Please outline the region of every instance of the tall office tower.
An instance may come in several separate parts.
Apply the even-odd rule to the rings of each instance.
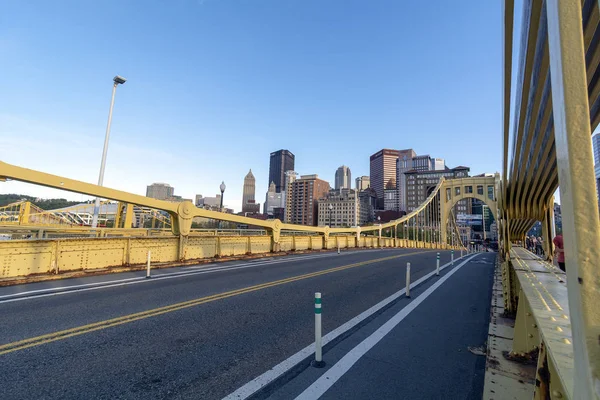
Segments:
[[[276,187],[276,192],[279,193],[285,189],[285,172],[287,171],[294,170],[295,158],[294,154],[287,150],[282,149],[270,154],[269,183],[274,182]]]
[[[174,196],[174,188],[169,185],[170,184],[164,183],[155,183],[147,186],[146,197],[148,197],[160,200],[166,200]]]
[[[242,208],[242,212],[253,212],[255,209],[255,178],[250,168],[249,173],[245,176],[244,181],[243,189]]]
[[[377,194],[377,209],[383,209],[384,205],[384,192],[385,186],[392,178],[396,181],[396,160],[405,156],[412,159],[416,154],[413,149],[400,150],[382,149],[370,157],[370,184]]]
[[[316,226],[318,221],[318,200],[326,196],[330,188],[329,183],[318,178],[318,175],[310,175],[302,176],[291,184],[292,187],[290,197],[290,222],[296,224]]]
[[[371,177],[367,176],[356,177],[356,190],[360,192],[370,187],[370,178]]]
[[[411,159],[406,156],[397,159],[396,178],[397,184],[396,195],[396,199],[399,211],[407,211],[407,202],[406,193],[407,183],[405,173],[409,171],[424,171],[445,170],[445,160],[440,158],[433,158],[428,155],[423,155],[419,156],[416,156]]]
[[[430,170],[445,170],[446,166],[445,164],[445,160],[441,158],[431,158],[431,166]]]
[[[274,182],[271,182],[265,200],[263,213],[270,216],[275,216],[275,208],[279,208],[283,209],[284,204],[283,202],[283,198],[285,191],[277,194],[276,189]]]
[[[292,183],[297,179],[298,173],[294,171],[286,171],[285,176],[285,182],[284,191],[282,191],[282,202],[284,210],[284,222],[290,223],[291,219],[291,203]]]
[[[335,189],[351,189],[351,172],[349,167],[343,165],[338,168],[335,174]]]
[[[407,200],[407,207],[405,211],[409,213],[415,210],[419,205],[423,203],[426,199],[435,189],[441,177],[451,179],[468,177],[470,169],[469,167],[460,166],[455,168],[439,171],[422,171],[412,170],[405,173],[407,184],[406,188]],[[471,214],[471,204],[470,199],[459,200],[456,206],[456,214]]]

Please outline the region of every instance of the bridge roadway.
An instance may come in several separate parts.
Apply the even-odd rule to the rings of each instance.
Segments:
[[[339,332],[338,328],[395,293],[397,298],[328,345],[324,358],[330,367],[343,355],[344,349],[366,334],[379,328],[391,313],[417,300],[420,293],[444,278],[459,262],[442,270],[441,277],[428,277],[413,290],[412,300],[397,295],[405,285],[405,264],[411,262],[413,283],[434,271],[436,252],[422,249],[389,249],[326,253],[223,263],[194,268],[158,270],[152,279],[143,279],[140,272],[48,282],[0,288],[0,367],[3,377],[0,392],[1,399],[158,398],[196,399],[219,399],[241,388],[253,387],[252,380],[314,342],[313,295],[317,290],[323,293],[323,334]],[[467,352],[467,345],[482,345],[486,338],[494,254],[475,256],[474,262],[468,262],[435,291],[444,295],[431,296],[401,324],[406,356],[402,362],[414,363],[411,388],[424,384],[445,398],[444,393],[452,393],[463,399],[482,392],[485,359]],[[329,370],[309,367],[286,373],[259,395],[285,398],[298,395],[315,375]],[[431,371],[457,375],[448,369],[456,366],[469,383],[454,382],[452,389],[443,386],[450,381],[433,377]],[[353,398],[340,386],[334,386],[325,398]],[[393,392],[380,392],[383,399],[401,389],[396,385],[387,388]],[[441,252],[441,265],[450,262],[450,252]],[[389,374],[399,370],[387,363]],[[381,351],[382,342],[373,349]]]

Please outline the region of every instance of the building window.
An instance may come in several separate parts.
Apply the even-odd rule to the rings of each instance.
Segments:
[[[448,188],[446,190],[446,198],[448,200],[446,201],[451,200],[451,190],[452,189]]]
[[[460,196],[461,192],[460,187],[456,187],[455,190],[455,194],[456,196]]]
[[[489,186],[487,187],[488,193],[488,198],[492,200],[494,200],[494,188],[493,186]]]
[[[473,187],[471,186],[465,186],[465,191],[466,195],[468,193],[470,193],[468,194],[473,193]]]
[[[484,194],[483,187],[482,185],[478,185],[477,188],[477,193],[478,195],[482,195]]]

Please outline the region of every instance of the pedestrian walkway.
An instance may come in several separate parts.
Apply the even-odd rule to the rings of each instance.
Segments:
[[[370,399],[480,399],[483,391],[487,334],[490,314],[490,302],[496,253],[483,253],[444,271],[439,278],[434,278],[426,284],[411,290],[412,299],[404,298],[362,328],[327,351],[324,356],[326,367],[321,369],[310,367],[273,392],[269,399]],[[323,320],[327,319],[326,304],[323,310]]]

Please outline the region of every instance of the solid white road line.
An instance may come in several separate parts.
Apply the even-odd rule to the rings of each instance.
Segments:
[[[101,289],[153,282],[160,280],[177,278],[187,276],[229,271],[234,270],[250,268],[266,265],[275,265],[285,263],[308,260],[318,258],[334,257],[334,254],[323,254],[304,256],[299,256],[291,258],[284,258],[280,260],[266,259],[260,262],[255,261],[246,263],[206,268],[214,263],[206,266],[186,267],[195,270],[169,273],[162,273],[154,275],[151,280],[145,279],[145,276],[85,284],[42,289],[0,296],[0,304],[5,303],[34,299],[44,297],[68,294]],[[359,253],[359,250],[354,252],[348,252],[343,254],[352,254]]]
[[[407,316],[415,309],[459,269],[477,255],[474,255],[451,270],[395,315],[372,334],[355,347],[343,357],[324,374],[298,396],[295,400],[314,400],[318,399],[332,386],[363,356],[382,339]]]
[[[312,356],[315,351],[315,344],[313,343],[306,347],[259,376],[255,378],[224,398],[223,400],[241,400],[246,399],[281,376],[289,370],[307,358]],[[322,337],[322,345],[323,347],[359,324],[363,321],[389,304],[405,294],[406,289],[404,288],[393,294],[340,326]],[[434,270],[411,284],[411,288],[415,288],[436,274]],[[450,262],[440,267],[441,271],[452,264]]]

